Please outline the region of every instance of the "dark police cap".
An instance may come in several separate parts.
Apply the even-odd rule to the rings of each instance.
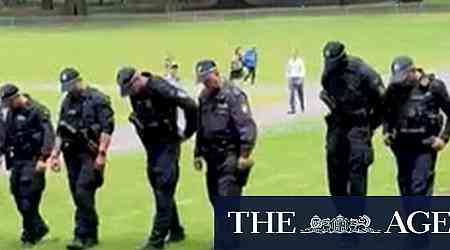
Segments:
[[[0,94],[2,102],[3,102],[8,99],[10,99],[13,97],[17,96],[19,93],[19,88],[16,86],[12,84],[4,84],[0,89]]]
[[[64,92],[68,91],[73,87],[75,82],[79,80],[81,80],[80,74],[76,69],[72,68],[65,68],[60,74],[61,91]]]
[[[3,107],[7,107],[11,102],[13,99],[19,95],[19,88],[16,86],[12,84],[4,84],[0,89],[1,104]]]
[[[134,67],[126,66],[127,67],[123,67],[118,71],[116,79],[120,89],[120,95],[124,97],[130,95],[131,91],[131,82],[137,71]]]
[[[393,61],[391,65],[391,82],[401,82],[405,81],[408,75],[411,70],[415,69],[414,62],[412,58],[408,56],[397,56]]]
[[[197,63],[196,68],[197,81],[201,83],[205,82],[209,75],[217,70],[217,66],[215,62],[212,60],[208,60],[210,59],[206,60],[203,60]]]
[[[330,41],[324,46],[323,51],[323,56],[326,61],[337,61],[345,57],[346,56],[345,45],[342,43],[338,41]]]

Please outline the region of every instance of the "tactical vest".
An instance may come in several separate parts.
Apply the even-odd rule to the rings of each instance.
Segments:
[[[443,126],[443,117],[440,113],[439,107],[434,96],[430,90],[429,86],[421,86],[419,84],[413,88],[400,104],[397,110],[398,119],[397,119],[395,128],[396,132],[400,137],[405,136],[417,139],[425,139],[431,136],[438,136]]]
[[[6,122],[7,135],[5,148],[7,152],[6,155],[7,161],[12,159],[31,160],[39,154],[42,146],[44,133],[40,121],[38,112],[45,112],[45,110],[40,110],[44,107],[31,99],[30,97],[26,95],[30,102],[30,106],[19,112],[8,112],[8,116]]]
[[[87,88],[83,94],[79,99],[70,99],[74,97],[67,96],[63,104],[60,120],[65,122],[77,130],[81,132],[86,134],[92,141],[97,141],[100,135],[101,127],[97,115],[97,108],[96,98],[103,98],[100,93],[96,90],[92,88]],[[77,138],[73,138],[71,135],[63,133],[62,136],[63,140],[67,141],[76,142]]]
[[[359,72],[357,67],[351,63],[341,74],[330,74],[325,76],[324,81],[324,88],[335,101],[336,109],[332,111],[334,117],[344,122],[346,121],[351,123],[358,122],[365,123],[363,122],[368,122],[369,114],[372,108],[368,94],[368,86],[365,85],[361,76],[361,72]]]
[[[176,106],[155,95],[151,95],[147,96],[131,96],[130,100],[135,116],[143,126],[140,131],[150,135],[154,135],[155,140],[163,140],[161,141],[172,139],[178,135],[177,118],[177,113]]]
[[[236,130],[231,115],[231,111],[233,108],[227,100],[231,94],[238,98],[246,98],[245,94],[238,88],[227,82],[223,88],[213,97],[209,97],[201,98],[200,101],[201,114],[202,138],[209,148],[237,148],[239,141],[239,134]],[[238,102],[234,105],[240,105]]]

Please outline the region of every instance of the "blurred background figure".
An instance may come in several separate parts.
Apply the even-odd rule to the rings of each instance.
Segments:
[[[241,47],[239,45],[234,51],[231,63],[230,80],[230,81],[235,84],[240,82],[239,81],[243,78],[244,74],[244,68],[242,60],[243,60],[243,52]]]
[[[247,72],[245,76],[244,81],[245,83],[250,77],[251,79],[251,84],[254,85],[256,76],[256,72],[257,62],[258,59],[256,47],[252,47],[251,49],[247,50],[243,56],[242,61],[243,65],[245,68]]]
[[[179,74],[179,66],[174,60],[171,65],[168,67],[168,71],[166,75],[165,74],[165,79],[170,83],[175,86],[179,86],[181,84],[181,80]]]
[[[179,65],[174,61],[172,61],[172,65],[169,68],[168,73],[165,77],[165,80],[169,82],[172,85],[176,87],[181,87],[181,79],[179,76]],[[186,123],[185,114],[183,109],[179,107],[177,107],[177,125],[179,130],[182,131],[184,127],[185,129]]]
[[[173,55],[169,54],[168,53],[164,60],[163,64],[164,68],[164,75],[168,75],[170,73],[171,67],[174,63],[175,61],[175,57]]]
[[[298,98],[300,105],[301,110],[303,113],[305,108],[304,101],[304,93],[303,88],[306,71],[303,59],[299,55],[298,49],[295,49],[290,57],[286,66],[286,76],[288,84],[289,94],[289,109],[288,114],[296,114],[296,97]]]

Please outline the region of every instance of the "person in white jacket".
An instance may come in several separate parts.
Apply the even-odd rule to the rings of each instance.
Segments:
[[[290,108],[288,114],[296,114],[296,97],[298,97],[300,104],[301,111],[304,112],[305,108],[303,86],[306,73],[305,65],[303,59],[299,55],[298,49],[294,51],[291,57],[290,57],[286,66],[286,77],[288,82],[289,94],[289,104]]]
[[[164,78],[171,84],[177,87],[181,87],[182,84],[181,79],[179,75],[179,64],[172,60],[170,63],[167,68],[168,68],[167,73]],[[184,112],[182,108],[178,107],[177,108],[177,122],[178,132],[179,134],[183,134],[185,130],[186,126],[186,121]]]

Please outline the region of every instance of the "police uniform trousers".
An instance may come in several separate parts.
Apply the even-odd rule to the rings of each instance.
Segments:
[[[41,234],[48,229],[40,214],[39,209],[41,198],[46,185],[45,178],[45,173],[35,173],[36,161],[32,160],[18,160],[14,159],[8,161],[8,166],[12,169],[10,179],[10,189],[15,201],[17,208],[23,219],[22,223],[23,230],[21,240],[34,243],[36,237],[43,236]]]
[[[249,170],[243,171],[239,171],[237,167],[238,165],[238,154],[232,151],[212,149],[203,155],[207,164],[207,172],[206,176],[209,199],[214,208],[217,197],[236,196],[241,196],[249,174]]]
[[[407,145],[395,144],[391,147],[395,156],[398,169],[397,177],[400,194],[404,196],[411,196],[415,195],[428,196],[432,196],[435,176],[435,168],[437,157],[437,152],[429,146],[421,145],[417,145],[415,146],[411,144]]]
[[[70,147],[63,150],[64,158],[67,168],[70,189],[74,203],[76,207],[75,216],[75,223],[74,236],[80,239],[98,239],[98,228],[99,222],[98,215],[96,211],[95,198],[96,192],[103,183],[103,173],[95,168],[95,156],[82,150],[71,149]]]
[[[329,188],[331,196],[363,196],[367,194],[367,177],[368,169],[373,160],[374,154],[371,142],[371,129],[367,126],[356,126],[352,127],[340,126],[331,122],[327,121],[328,127],[326,138],[326,152]]]
[[[154,216],[152,233],[150,240],[157,244],[158,242],[162,242],[169,233],[174,234],[183,233],[184,230],[181,225],[178,213],[175,197],[177,185],[179,178],[179,168],[180,146],[180,142],[164,143],[152,143],[145,136],[141,135],[141,139],[145,147],[147,155],[147,173],[148,179],[153,190],[156,206],[156,213]]]

